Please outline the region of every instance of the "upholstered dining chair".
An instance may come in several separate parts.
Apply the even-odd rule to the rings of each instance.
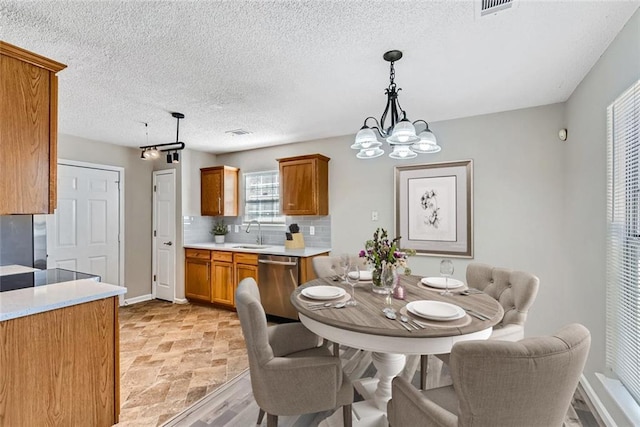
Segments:
[[[260,409],[257,424],[261,424],[264,414],[267,413],[267,427],[277,427],[278,416],[295,415],[318,412],[343,407],[343,424],[350,427],[352,423],[351,406],[354,394],[352,384],[343,372],[340,359],[333,356],[327,348],[320,346],[320,339],[300,323],[281,324],[268,327],[257,284],[253,278],[245,278],[240,283],[236,291],[236,306],[247,348],[252,389],[254,397]]]
[[[585,364],[590,345],[590,332],[581,324],[571,324],[562,328],[552,336],[527,338],[516,342],[496,340],[469,341],[456,343],[451,351],[450,366],[453,385],[424,391],[418,390],[402,377],[395,377],[392,383],[392,397],[387,406],[389,426],[396,427],[424,425],[444,427],[463,426],[486,427],[516,426],[523,427],[532,426],[541,427],[562,426],[574,392]]]
[[[337,276],[342,276],[344,273],[343,269],[340,265],[340,256],[317,256],[311,259],[314,272],[318,278]],[[366,260],[357,256],[350,256],[349,258],[351,263],[356,263],[361,268],[366,268]]]
[[[503,268],[493,267],[487,264],[471,263],[466,268],[466,279],[468,287],[481,290],[498,301],[504,309],[504,315],[501,321],[495,326],[489,339],[516,341],[524,338],[524,327],[528,312],[537,295],[539,284],[539,279],[531,273]],[[421,355],[421,388],[425,389],[427,360],[427,355]],[[448,365],[449,354],[443,354],[436,356]]]

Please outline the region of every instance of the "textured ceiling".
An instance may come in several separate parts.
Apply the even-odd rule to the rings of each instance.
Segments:
[[[380,116],[384,107],[389,68],[381,57],[386,50],[400,49],[405,55],[396,65],[396,82],[402,89],[399,100],[411,120],[424,119],[430,122],[565,101],[638,7],[639,1],[518,1],[514,9],[476,20],[473,1],[415,1],[393,2],[319,1],[166,1],[162,2],[102,1],[73,2],[59,1],[0,1],[0,39],[69,65],[60,75],[59,132],[127,146],[146,145],[144,122],[148,122],[149,144],[175,141],[175,119],[169,115],[173,110],[186,114],[180,128],[180,138],[189,148],[218,153],[355,133],[367,115]],[[254,133],[243,136],[226,136],[225,131],[241,128]]]

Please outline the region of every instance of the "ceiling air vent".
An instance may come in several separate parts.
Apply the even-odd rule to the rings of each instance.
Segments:
[[[224,133],[229,134],[233,136],[239,136],[251,134],[252,132],[244,130],[245,129],[236,129],[232,130],[229,130]]]
[[[495,14],[502,11],[514,8],[516,4],[516,0],[476,0],[476,18],[479,18]]]

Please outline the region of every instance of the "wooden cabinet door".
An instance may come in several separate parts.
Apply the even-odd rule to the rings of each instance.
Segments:
[[[224,193],[223,195],[223,172],[220,168],[213,170],[201,170],[201,214],[204,216],[217,216],[222,215]]]
[[[238,213],[238,181],[239,169],[228,166],[215,166],[217,167],[201,168],[201,215],[206,216],[236,216]]]
[[[213,289],[212,302],[232,307],[234,306],[234,292],[235,290],[233,278],[233,263],[225,262],[215,262],[214,260],[212,271],[213,284],[212,289]]]
[[[185,265],[185,296],[190,299],[194,299],[209,302],[211,301],[211,264],[209,260],[187,258]]]
[[[236,287],[244,279],[248,277],[252,277],[258,283],[258,267],[254,265],[237,264],[235,269],[236,273]]]
[[[278,159],[281,184],[280,193],[282,213],[286,215],[328,215],[328,158],[318,154],[282,159]]]
[[[2,174],[0,185],[0,215],[9,214],[40,214],[53,213],[56,205],[57,133],[57,78],[54,74],[67,66],[0,41],[0,115],[2,122],[0,129],[0,170]]]

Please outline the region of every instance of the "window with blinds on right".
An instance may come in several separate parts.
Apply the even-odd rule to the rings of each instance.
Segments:
[[[606,366],[614,373],[636,401],[640,404],[640,157],[640,79],[607,108],[607,296],[606,339]]]

